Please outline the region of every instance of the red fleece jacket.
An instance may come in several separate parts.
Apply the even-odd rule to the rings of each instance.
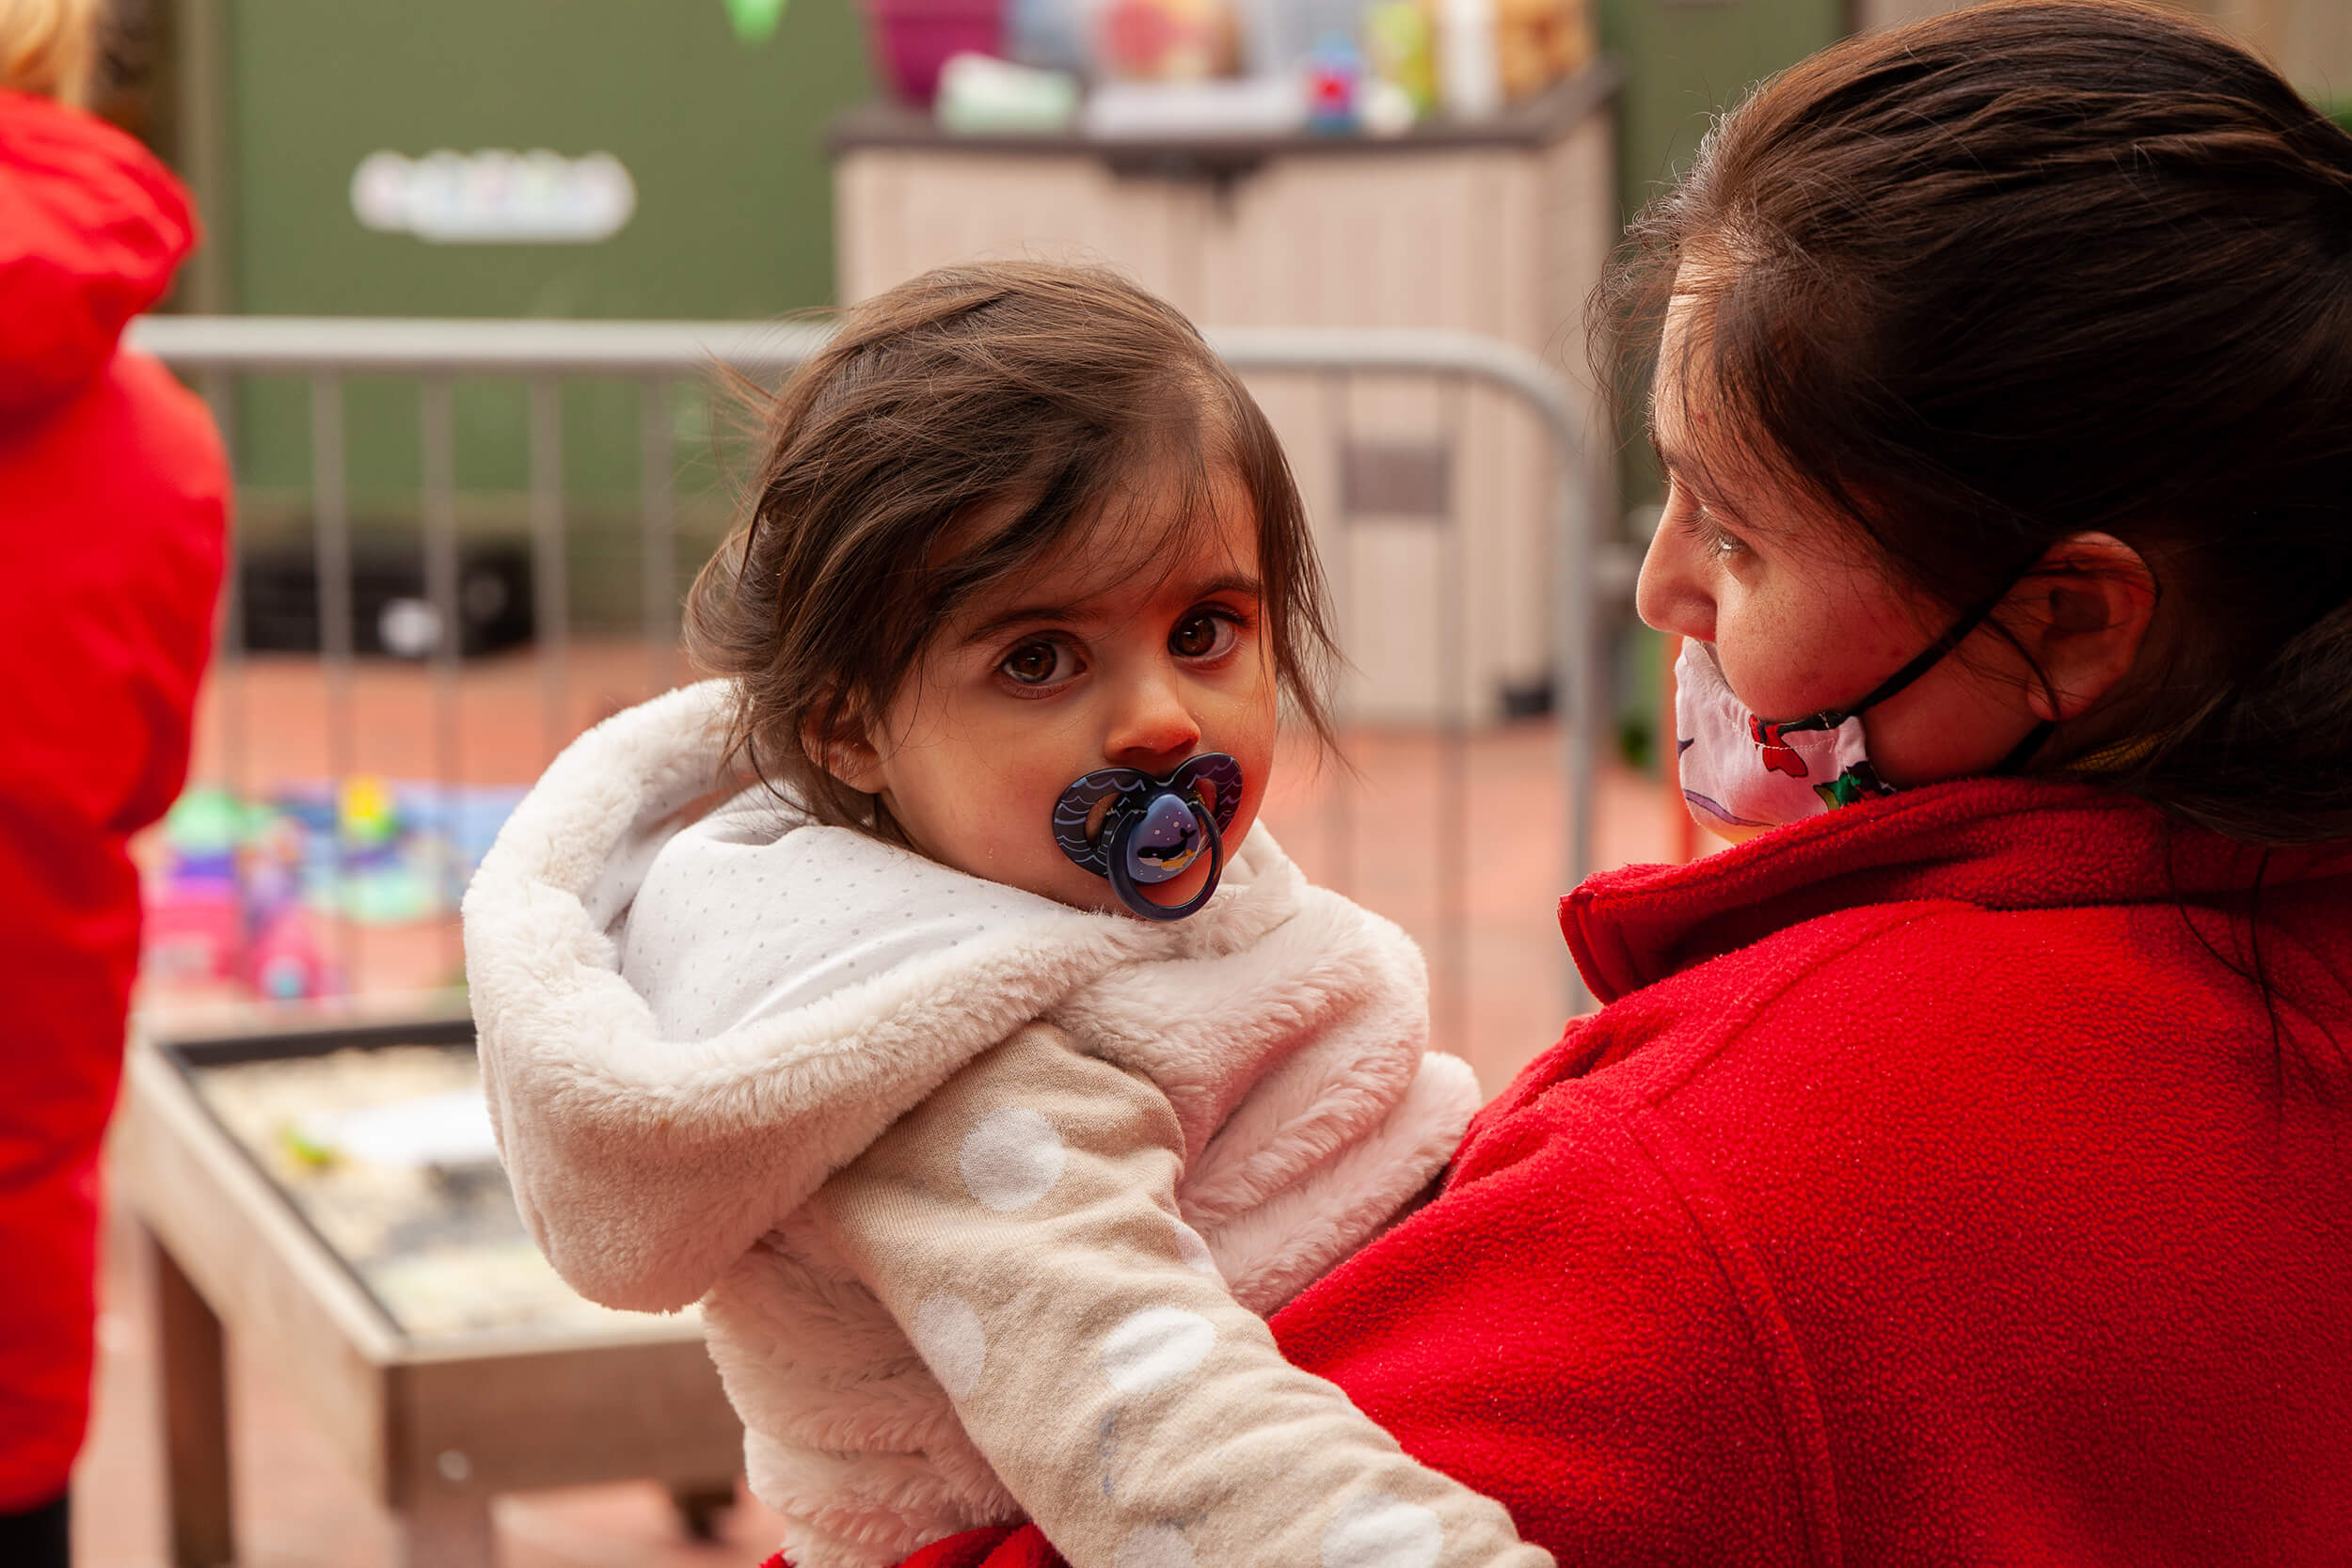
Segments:
[[[2352,847],[2254,852],[2086,785],[1985,780],[1921,789],[1802,822],[1688,867],[1634,867],[1595,878],[1563,902],[1563,927],[1605,1010],[1580,1022],[1480,1117],[1438,1200],[1311,1290],[1274,1321],[1288,1354],[1340,1386],[1418,1456],[1507,1504],[1523,1532],[1568,1564],[2346,1564],[2352,1552]],[[1026,1568],[1054,1560],[1034,1529],[960,1536],[914,1558],[924,1568]]]
[[[168,806],[185,771],[194,693],[208,649],[222,553],[227,472],[204,407],[151,361],[115,350],[126,319],[160,296],[195,234],[185,198],[170,175],[131,138],[88,116],[44,100],[0,91],[0,999],[8,1012],[0,1057],[0,1513],[36,1505],[62,1491],[85,1424],[90,1370],[99,1142],[116,1093],[129,991],[137,958],[140,905],[126,840]]]

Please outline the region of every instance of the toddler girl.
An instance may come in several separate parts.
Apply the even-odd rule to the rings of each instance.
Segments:
[[[1010,264],[932,273],[846,313],[836,338],[782,393],[751,520],[703,573],[689,606],[692,648],[722,677],[617,716],[570,747],[516,813],[466,897],[467,950],[486,1085],[522,1213],[559,1271],[595,1300],[651,1311],[701,1301],[712,1353],[745,1427],[752,1488],[789,1521],[785,1555],[801,1568],[884,1563],[955,1529],[1029,1513],[1079,1568],[1226,1563],[1541,1564],[1499,1508],[1413,1464],[1335,1389],[1285,1365],[1259,1319],[1381,1231],[1446,1164],[1477,1099],[1466,1066],[1428,1053],[1422,960],[1393,926],[1304,880],[1254,821],[1269,777],[1280,701],[1323,733],[1312,673],[1327,651],[1317,573],[1298,498],[1274,436],[1244,388],[1175,311],[1102,271]]]

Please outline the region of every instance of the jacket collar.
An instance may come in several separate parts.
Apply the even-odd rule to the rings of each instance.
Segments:
[[[2233,901],[2258,880],[2267,887],[2313,877],[2352,875],[2352,847],[2341,845],[2264,850],[2169,818],[2144,801],[2103,786],[2061,781],[1979,779],[1922,787],[1801,820],[1687,865],[1634,865],[1591,877],[1560,902],[1561,926],[1587,984],[1603,1003],[1806,920],[1860,906],[1921,899],[1964,902],[1994,910]]]

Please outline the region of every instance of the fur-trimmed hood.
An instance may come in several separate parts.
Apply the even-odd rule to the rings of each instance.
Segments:
[[[1146,1075],[1169,1098],[1186,1139],[1184,1206],[1243,1299],[1270,1307],[1318,1275],[1414,1190],[1457,1138],[1477,1096],[1466,1066],[1425,1054],[1425,984],[1420,953],[1394,926],[1306,882],[1261,828],[1235,849],[1219,893],[1200,914],[1168,927],[1079,911],[977,879],[850,831],[811,825],[771,800],[741,796],[710,812],[726,712],[724,687],[712,682],[671,693],[602,723],[567,748],[513,816],[465,896],[466,950],[485,1086],[520,1210],[539,1244],[576,1289],[612,1306],[660,1310],[686,1306],[882,1131],[965,1063],[1034,1019],[1062,1026],[1077,1048]],[[1330,1165],[1374,1165],[1332,1191]]]

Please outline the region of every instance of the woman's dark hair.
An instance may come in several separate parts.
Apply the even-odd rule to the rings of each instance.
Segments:
[[[930,637],[972,599],[1071,547],[1101,551],[1105,576],[1138,569],[1211,521],[1221,481],[1254,508],[1265,630],[1279,684],[1296,713],[1327,742],[1331,733],[1319,688],[1332,651],[1320,571],[1296,485],[1271,426],[1238,379],[1175,309],[1104,268],[999,262],[935,270],[841,312],[832,341],[783,386],[766,413],[768,449],[745,524],[713,555],[690,592],[685,624],[690,651],[701,665],[734,681],[738,704],[728,753],[826,823],[889,832],[872,799],[844,785],[821,765],[822,740],[879,718],[912,674]],[[1151,538],[1114,538],[1121,502],[1145,481],[1178,486],[1179,517]]]
[[[1995,598],[2067,534],[2102,530],[2135,546],[2155,570],[2174,660],[2128,712],[2129,730],[2097,776],[2249,844],[2352,838],[2352,140],[2264,64],[2201,24],[2149,7],[2090,0],[1992,4],[1843,42],[1769,81],[1712,128],[1686,179],[1636,219],[1595,302],[1619,371],[1646,385],[1678,268],[1704,312],[1680,385],[1730,410],[1738,456],[1786,478],[1867,540],[1897,578],[1956,611]]]

